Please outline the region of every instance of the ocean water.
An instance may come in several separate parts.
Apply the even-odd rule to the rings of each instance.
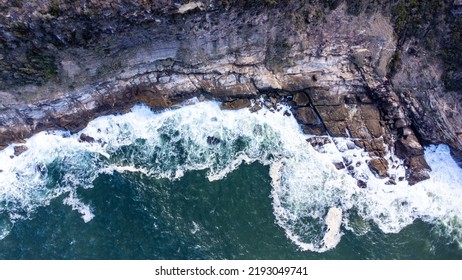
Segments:
[[[310,135],[304,135],[293,117],[284,115],[285,106],[273,111],[265,109],[252,113],[245,109],[237,111],[220,111],[218,103],[190,100],[186,106],[157,113],[140,104],[127,114],[101,117],[91,122],[82,132],[94,138],[93,144],[79,141],[80,133],[72,135],[64,131],[42,132],[27,140],[28,151],[14,158],[12,145],[0,153],[0,259],[462,259],[462,171],[452,159],[448,147],[443,145],[426,147],[425,157],[432,168],[431,179],[412,186],[403,181],[390,186],[385,179],[374,178],[367,167],[368,154],[353,145],[350,139],[330,139],[334,142],[316,151],[306,140]],[[355,180],[343,170],[337,170],[332,163],[343,158],[349,159],[356,167],[356,176],[367,182],[368,188],[358,188]],[[402,167],[395,167],[391,173],[397,178],[405,174]],[[390,156],[391,163],[398,166],[399,160]]]

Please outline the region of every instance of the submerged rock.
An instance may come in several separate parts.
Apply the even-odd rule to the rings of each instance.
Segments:
[[[207,143],[210,145],[216,145],[220,143],[222,141],[218,138],[213,136],[208,136],[207,139]]]
[[[79,139],[81,142],[94,143],[96,140],[92,137],[84,133],[82,133],[79,138]]]

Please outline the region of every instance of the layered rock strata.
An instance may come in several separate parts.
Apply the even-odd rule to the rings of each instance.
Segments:
[[[350,137],[355,145],[365,149],[371,158],[367,165],[380,178],[390,177],[389,169],[394,168],[399,164],[391,155],[401,157],[406,168],[406,179],[412,184],[428,178],[429,165],[424,160],[422,143],[447,143],[457,155],[462,149],[462,122],[460,97],[444,91],[438,78],[438,62],[423,59],[410,54],[405,57],[406,66],[391,79],[387,75],[390,63],[399,46],[390,19],[379,11],[354,16],[347,13],[347,6],[343,4],[325,14],[323,6],[309,5],[302,1],[292,1],[285,7],[253,9],[216,8],[212,2],[172,6],[163,14],[149,13],[150,19],[134,23],[117,23],[113,14],[102,21],[111,31],[97,35],[97,40],[84,43],[74,43],[64,40],[61,46],[51,43],[44,45],[39,35],[34,44],[44,49],[47,57],[52,56],[57,75],[41,83],[24,83],[3,73],[4,85],[0,94],[0,145],[4,147],[44,130],[65,129],[75,133],[98,115],[124,112],[140,101],[156,109],[174,106],[193,96],[223,101],[223,109],[236,109],[250,106],[252,100],[263,98],[262,106],[270,107],[281,101],[288,104],[306,134]],[[53,15],[44,11],[51,19],[38,14],[29,27],[33,32],[35,26],[44,22],[61,23],[63,15]],[[3,44],[2,52],[7,52],[10,44],[28,52],[29,48],[20,37],[15,37]],[[434,69],[419,75],[418,69]],[[55,31],[64,37],[66,28]],[[349,167],[349,162],[345,161],[342,166]],[[391,184],[399,178],[390,178]]]

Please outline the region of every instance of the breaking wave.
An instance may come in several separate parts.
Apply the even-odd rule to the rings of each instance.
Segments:
[[[290,109],[281,105],[277,111],[265,109],[252,113],[247,109],[236,111],[221,111],[217,102],[192,102],[193,104],[178,109],[155,113],[143,105],[136,106],[127,114],[106,116],[95,119],[80,133],[73,135],[63,131],[42,132],[26,140],[27,151],[18,156],[14,156],[14,144],[0,152],[0,239],[6,237],[14,224],[19,220],[31,218],[36,209],[48,205],[52,199],[62,199],[64,203],[80,213],[84,222],[90,222],[94,216],[91,205],[84,204],[79,198],[77,190],[81,188],[92,188],[94,180],[102,173],[125,172],[139,172],[151,177],[178,180],[188,171],[207,170],[207,180],[220,180],[244,163],[259,162],[270,167],[274,215],[276,223],[285,230],[287,237],[302,250],[322,252],[332,249],[338,244],[344,231],[351,231],[358,235],[367,233],[369,223],[375,223],[384,233],[396,233],[417,219],[437,225],[443,234],[458,242],[462,242],[462,205],[458,199],[462,194],[462,171],[452,159],[448,147],[443,145],[426,147],[425,157],[432,169],[431,179],[412,186],[403,181],[393,185],[386,184],[387,180],[374,177],[367,167],[368,154],[347,139],[339,138],[317,151],[305,140],[310,137],[302,133],[295,119],[283,112]],[[358,188],[357,183],[345,170],[337,170],[332,163],[347,158],[357,167],[358,176],[368,184],[368,188]],[[404,169],[397,168],[395,176],[404,173]],[[89,136],[85,142],[80,139],[82,133]]]

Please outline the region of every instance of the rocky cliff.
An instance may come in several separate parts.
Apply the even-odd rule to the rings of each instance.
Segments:
[[[371,157],[369,167],[378,177],[389,177],[388,170],[398,164],[389,154],[396,154],[407,168],[406,178],[412,184],[428,177],[429,168],[424,158],[422,144],[446,143],[460,159],[462,148],[462,95],[457,85],[462,78],[459,64],[446,58],[443,54],[454,53],[460,56],[457,33],[462,6],[461,1],[441,1],[434,7],[424,1],[416,6],[400,1],[381,3],[358,1],[183,1],[116,0],[112,1],[40,1],[2,1],[0,20],[0,144],[4,147],[11,143],[17,143],[37,132],[52,129],[65,129],[76,132],[98,115],[125,111],[136,103],[143,102],[154,108],[163,108],[175,105],[193,96],[223,101],[223,109],[231,109],[250,106],[252,100],[262,100],[253,104],[252,111],[261,106],[271,107],[280,102],[288,103],[303,129],[308,134],[351,137],[356,145],[365,149]],[[418,12],[431,14],[417,21]],[[389,178],[391,183],[404,178]],[[350,166],[347,161],[338,167]],[[410,13],[403,15],[401,9]]]

